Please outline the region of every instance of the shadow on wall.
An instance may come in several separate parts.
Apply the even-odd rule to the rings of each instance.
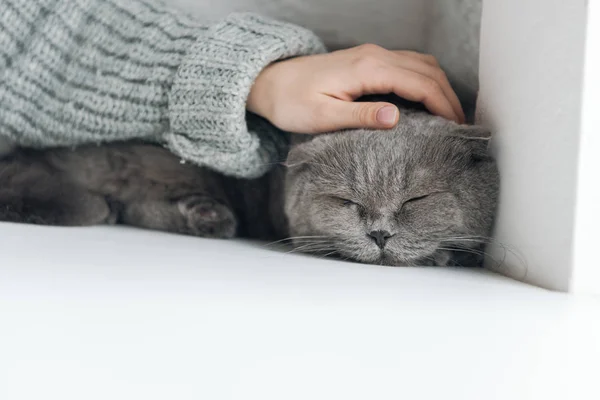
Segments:
[[[316,32],[332,50],[349,47],[363,43],[375,43],[390,49],[411,49],[434,54],[442,64],[459,95],[468,114],[473,115],[478,86],[479,38],[481,10],[481,0],[271,0],[224,0],[217,2],[206,0],[167,0],[207,19],[219,18],[233,11],[252,11],[304,26]]]

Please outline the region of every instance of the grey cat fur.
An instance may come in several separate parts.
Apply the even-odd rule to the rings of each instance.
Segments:
[[[0,220],[71,226],[116,223],[206,237],[228,238],[238,236],[275,240],[288,238],[299,251],[337,256],[362,262],[392,265],[434,264],[439,265],[473,265],[481,262],[480,254],[492,227],[498,194],[499,180],[496,164],[486,151],[490,133],[479,127],[460,125],[420,112],[405,111],[397,127],[388,131],[355,130],[324,135],[293,146],[286,162],[259,179],[249,180],[234,179],[190,164],[184,164],[165,149],[142,143],[126,143],[84,147],[74,150],[64,148],[42,151],[21,149],[0,161]]]

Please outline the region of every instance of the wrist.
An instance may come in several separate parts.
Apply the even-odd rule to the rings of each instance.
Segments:
[[[263,69],[256,79],[250,91],[246,105],[247,110],[264,118],[272,122],[270,117],[273,113],[274,104],[273,99],[273,89],[274,85],[273,68],[275,64],[274,62]]]

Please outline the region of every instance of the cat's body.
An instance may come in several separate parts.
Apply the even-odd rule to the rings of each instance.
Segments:
[[[99,146],[85,146],[74,150],[63,148],[41,151],[29,149],[20,149],[0,161],[0,220],[15,222],[28,222],[47,225],[78,226],[119,223],[146,228],[205,237],[226,238],[240,236],[272,240],[280,235],[283,229],[273,224],[270,211],[282,210],[281,190],[270,190],[270,186],[278,184],[274,178],[283,172],[274,170],[264,177],[253,180],[241,180],[224,176],[210,170],[185,163],[160,146],[140,143],[117,143]],[[285,221],[273,219],[279,225]]]
[[[462,126],[422,113],[406,112],[396,129],[381,132],[351,131],[321,136],[292,148],[286,166],[277,166],[267,176],[254,180],[241,180],[223,176],[207,169],[184,163],[165,149],[147,144],[127,143],[41,151],[20,149],[0,161],[0,220],[71,226],[117,223],[205,237],[228,238],[238,236],[274,240],[294,237],[293,244],[301,251],[337,255],[358,261],[391,265],[477,263],[475,259],[461,259],[460,254],[477,255],[491,229],[498,191],[498,176],[495,164],[486,152],[489,135],[479,128]]]

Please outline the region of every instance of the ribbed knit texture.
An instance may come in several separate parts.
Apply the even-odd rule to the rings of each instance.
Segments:
[[[309,30],[246,13],[234,14],[214,23],[202,23],[153,0],[0,0],[0,134],[26,146],[40,147],[57,146],[75,146],[86,143],[140,139],[163,143],[183,159],[235,176],[256,177],[267,171],[271,164],[281,159],[286,136],[264,120],[245,112],[245,104],[253,82],[262,69],[273,61],[295,56],[319,53],[325,50],[320,40]]]

